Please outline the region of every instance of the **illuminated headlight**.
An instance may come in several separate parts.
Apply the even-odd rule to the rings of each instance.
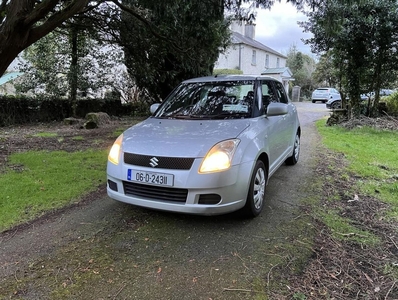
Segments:
[[[199,170],[199,173],[203,173],[216,172],[226,170],[230,168],[233,156],[238,145],[241,140],[236,139],[223,141],[219,143],[212,147],[212,148],[207,154],[203,161]]]
[[[119,164],[119,158],[122,145],[123,135],[122,133],[116,140],[113,145],[109,153],[108,158],[109,161],[114,164],[117,165]]]

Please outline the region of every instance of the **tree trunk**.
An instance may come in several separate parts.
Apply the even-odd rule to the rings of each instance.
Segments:
[[[31,0],[11,0],[7,5],[6,11],[0,11],[7,14],[0,16],[0,50],[0,77],[4,74],[8,67],[17,56],[21,52],[32,44],[52,31],[66,20],[83,10],[86,6],[89,0],[77,0],[69,1],[68,5],[64,6],[59,10],[54,12],[55,8],[62,1],[58,0],[37,1]]]
[[[378,114],[379,110],[378,110],[380,95],[380,91],[382,83],[382,77],[381,79],[382,69],[382,65],[384,61],[384,51],[380,49],[380,54],[377,58],[377,60],[375,70],[375,76],[374,74],[375,80],[375,85],[374,83],[375,93],[374,98],[372,99],[369,111],[369,116],[372,117],[376,117]]]
[[[71,64],[69,72],[70,90],[70,100],[72,104],[72,111],[73,117],[77,117],[77,106],[78,72],[78,67],[79,69],[78,62],[78,25],[72,23],[71,30],[71,35],[70,39],[71,45]]]

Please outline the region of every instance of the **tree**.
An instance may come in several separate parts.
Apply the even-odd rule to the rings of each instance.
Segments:
[[[99,0],[95,1],[85,0],[48,0],[44,1],[30,0],[0,0],[0,75],[1,77],[13,60],[25,49],[54,30],[74,15],[89,11],[105,2],[113,3],[120,8],[125,8],[121,1],[115,0],[111,1]],[[271,8],[275,0],[219,0],[220,5],[224,5],[226,9],[234,11],[237,16],[245,16],[248,11],[244,8],[244,4],[251,3],[253,7]],[[328,0],[321,1],[319,0],[285,0],[300,8],[306,3],[313,8],[317,7]],[[156,35],[156,29],[137,11],[131,10],[132,14],[141,25],[149,28],[152,33]],[[188,0],[180,4],[182,5],[189,4]],[[197,14],[202,14],[204,11],[198,11]],[[363,0],[351,0],[350,2]],[[343,2],[347,0],[338,0]]]
[[[315,69],[316,63],[314,59],[307,55],[302,53],[303,52],[298,51],[296,46],[292,45],[288,51],[286,64],[293,73],[295,78],[294,85],[297,85],[301,87],[301,94],[306,97],[310,96],[314,86],[313,78],[312,75]]]
[[[87,23],[86,19],[74,17],[66,22],[59,28],[41,39],[26,49],[21,57],[25,60],[20,70],[26,74],[21,78],[21,84],[16,84],[17,92],[26,92],[31,91],[53,96],[67,96],[71,101],[73,114],[76,115],[77,94],[84,95],[97,95],[103,92],[105,87],[111,90],[114,83],[114,76],[108,76],[112,73],[116,73],[115,68],[122,64],[122,59],[121,50],[112,48],[110,45],[105,45],[102,41]]]
[[[313,78],[315,83],[320,86],[336,87],[340,88],[339,84],[341,83],[341,79],[338,70],[335,66],[335,62],[336,58],[333,57],[331,51],[330,51],[320,56],[319,60],[316,66],[316,68],[313,74]]]
[[[145,91],[150,98],[159,100],[165,98],[179,82],[187,78],[210,75],[221,50],[226,49],[229,39],[228,22],[224,20],[224,8],[220,0],[192,0],[182,6],[181,1],[169,0],[160,2],[156,0],[132,0],[125,2],[132,6],[140,7],[146,14],[146,19],[158,29],[158,34],[165,38],[160,39],[152,34],[148,29],[133,21],[131,15],[125,13],[120,24],[121,38],[120,42],[125,52],[125,63],[130,75],[141,90]],[[206,14],[197,13],[206,10]]]
[[[330,52],[334,61],[334,66],[340,70],[342,87],[349,98],[349,117],[357,117],[360,113],[360,95],[365,89],[377,91],[375,100],[369,108],[371,114],[376,112],[379,97],[378,92],[383,84],[387,84],[389,80],[388,76],[398,67],[398,57],[395,52],[398,42],[398,16],[395,12],[398,8],[396,0],[375,0],[373,1],[364,1],[357,3],[342,3],[338,1],[329,1],[327,5],[322,6],[318,10],[308,14],[310,20],[303,24],[306,31],[312,32],[314,37],[306,42],[311,44],[313,52],[324,53]],[[325,20],[335,19],[335,26],[331,28]]]
[[[76,14],[81,12],[88,7],[89,0],[72,0],[68,1],[56,0],[39,1],[33,0],[1,0],[0,7],[0,76],[5,72],[7,68],[20,52],[51,32],[65,21]]]

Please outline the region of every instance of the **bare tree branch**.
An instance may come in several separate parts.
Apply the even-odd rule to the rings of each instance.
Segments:
[[[30,45],[53,30],[61,24],[66,20],[79,13],[84,10],[90,0],[76,0],[71,2],[68,6],[61,10],[55,13],[49,18],[41,25],[32,29],[28,42]]]
[[[0,6],[0,58],[0,76],[5,72],[7,68],[19,53],[38,40],[62,24],[66,20],[81,12],[87,7],[90,0],[73,0],[69,1],[53,0],[40,1],[32,0],[2,0]],[[67,5],[62,8],[61,4]]]

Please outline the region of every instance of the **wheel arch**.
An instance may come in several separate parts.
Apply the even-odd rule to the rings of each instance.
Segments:
[[[264,153],[261,153],[257,160],[261,160],[264,164],[267,172],[267,176],[269,173],[269,158],[267,153],[263,152]]]

